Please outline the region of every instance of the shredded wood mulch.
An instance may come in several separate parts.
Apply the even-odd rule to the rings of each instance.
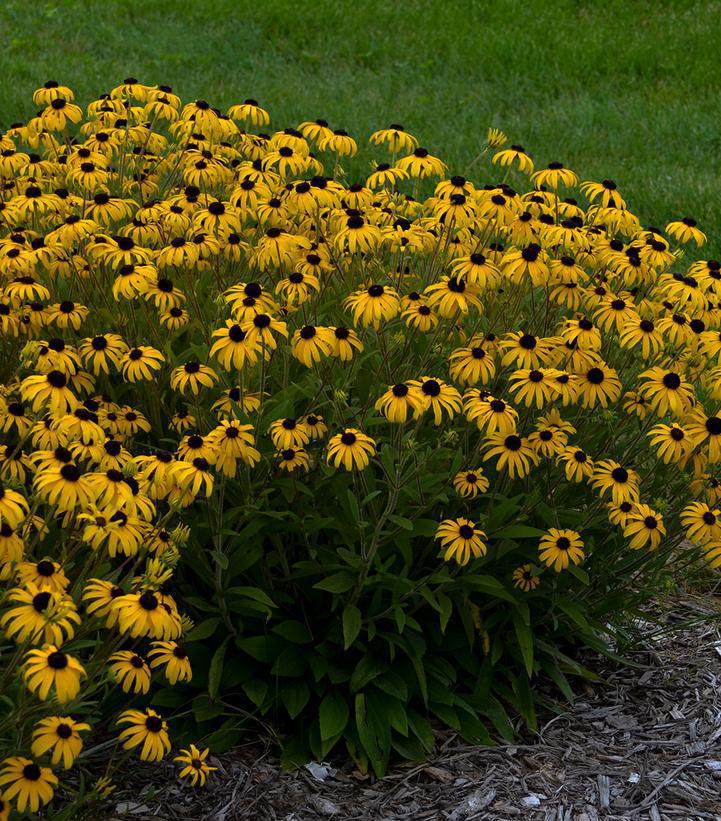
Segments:
[[[435,757],[423,764],[395,764],[385,778],[376,781],[346,766],[314,765],[291,774],[281,772],[271,751],[257,746],[241,747],[213,762],[220,768],[212,784],[202,792],[177,783],[171,766],[161,773],[138,766],[115,797],[115,809],[102,817],[114,821],[178,820],[231,821],[242,819],[362,821],[508,819],[539,821],[593,821],[597,819],[708,820],[721,821],[721,625],[718,608],[711,610],[707,601],[678,603],[664,614],[665,630],[658,632],[655,625],[639,625],[649,634],[630,658],[637,666],[595,666],[603,681],[584,686],[574,705],[561,715],[547,716],[540,732],[526,743],[487,748],[463,745],[455,736],[440,737]],[[155,784],[153,798],[142,796],[149,782]]]

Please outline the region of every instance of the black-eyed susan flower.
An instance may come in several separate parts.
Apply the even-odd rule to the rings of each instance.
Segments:
[[[435,329],[439,321],[439,317],[425,300],[421,302],[415,302],[409,305],[402,312],[402,316],[409,327],[417,330],[424,334]]]
[[[654,551],[666,535],[666,530],[661,515],[645,504],[639,503],[629,513],[623,528],[624,537],[628,539],[630,548],[636,550],[646,547]]]
[[[406,131],[402,125],[396,124],[391,124],[387,128],[381,129],[371,134],[370,143],[381,146],[385,146],[389,153],[395,155],[403,151],[411,152],[419,145],[417,139]]]
[[[291,473],[296,470],[303,470],[307,472],[310,468],[310,459],[306,450],[301,447],[289,447],[278,450],[275,455],[280,468]]]
[[[630,468],[625,467],[610,459],[595,461],[594,470],[591,480],[591,486],[603,496],[610,495],[616,506],[623,502],[637,503],[639,498],[639,488],[640,480],[637,473]]]
[[[627,391],[623,397],[623,408],[627,413],[635,415],[640,419],[645,419],[649,410],[649,402],[639,391]]]
[[[376,443],[372,438],[355,428],[347,428],[341,432],[331,437],[328,444],[327,461],[332,462],[336,468],[344,467],[348,471],[355,469],[360,470],[365,469],[376,452]]]
[[[444,561],[455,560],[459,565],[464,566],[473,558],[479,558],[487,553],[486,533],[475,525],[474,521],[461,517],[457,519],[446,519],[441,522],[436,531],[435,538],[441,541],[441,545],[444,550]]]
[[[55,506],[60,513],[87,506],[93,497],[93,490],[87,475],[84,475],[76,465],[71,463],[64,465],[58,469],[54,468],[39,470],[35,477],[33,485],[39,496],[48,504]]]
[[[515,433],[506,434],[498,432],[487,435],[482,447],[484,451],[484,461],[497,457],[497,470],[502,471],[507,471],[511,478],[522,478],[530,473],[531,469],[539,462],[539,457],[534,449],[527,440]]]
[[[180,633],[180,622],[177,612],[163,603],[160,595],[152,591],[146,591],[123,595],[114,598],[111,607],[115,612],[120,630],[134,638],[147,636],[159,639],[170,639],[177,638]]]
[[[190,681],[192,677],[191,665],[186,651],[182,644],[176,641],[153,641],[148,656],[152,669],[162,668],[169,683],[174,686],[178,681]]]
[[[4,759],[0,767],[0,787],[2,791],[3,804],[7,803],[8,812],[11,806],[9,802],[13,802],[19,813],[24,813],[27,808],[33,813],[37,813],[41,806],[48,804],[52,799],[59,782],[57,777],[50,768],[39,765],[31,759],[19,756]]]
[[[28,689],[43,701],[47,699],[52,689],[55,697],[61,704],[74,699],[80,691],[81,679],[85,677],[85,669],[75,657],[66,653],[50,643],[41,649],[32,649],[26,654],[22,670],[24,679]]]
[[[214,479],[211,469],[211,464],[205,457],[197,456],[189,460],[185,460],[174,462],[170,469],[170,474],[173,480],[183,492],[188,493],[193,499],[199,496],[208,497],[212,494]]]
[[[713,509],[707,504],[703,502],[692,502],[681,511],[681,522],[686,530],[687,538],[697,544],[704,544],[721,539],[721,512],[717,509]]]
[[[50,716],[40,720],[33,729],[31,752],[35,757],[40,758],[46,754],[51,754],[51,762],[55,767],[62,762],[64,769],[70,769],[83,748],[83,740],[80,733],[90,731],[90,725],[85,722],[79,722],[67,716]]]
[[[422,402],[421,410],[416,412],[417,417],[422,412],[429,410],[433,413],[434,425],[440,425],[444,415],[451,419],[462,410],[462,397],[458,390],[442,380],[431,377],[421,377],[420,379],[407,381],[408,386],[417,390]]]
[[[453,319],[468,313],[472,307],[479,311],[481,310],[481,303],[478,297],[476,287],[468,284],[466,280],[446,276],[442,276],[439,281],[427,287],[424,292],[430,307],[439,313],[442,317]]]
[[[7,594],[7,600],[10,607],[0,616],[0,624],[7,637],[20,644],[24,643],[37,644],[45,642],[60,645],[74,636],[76,627],[82,622],[72,599],[63,592],[39,588],[32,582],[27,582],[24,586],[10,589]]]
[[[275,350],[277,346],[276,334],[286,338],[288,337],[287,323],[275,318],[268,314],[259,313],[241,324],[241,330],[245,333],[248,345],[258,349],[262,346],[269,350]]]
[[[141,760],[155,762],[161,761],[171,748],[167,723],[155,710],[149,708],[144,711],[132,709],[121,712],[116,722],[117,726],[129,725],[119,733],[119,738],[124,749],[131,750],[140,747],[139,751]]]
[[[400,383],[389,387],[387,391],[375,402],[375,409],[382,413],[390,422],[403,423],[413,416],[417,416],[423,409],[425,402],[418,387],[404,383]]]
[[[332,152],[339,156],[354,156],[357,152],[357,143],[344,129],[334,129],[331,134],[326,134],[319,140],[318,145],[319,150]]]
[[[179,775],[180,778],[189,781],[193,787],[205,785],[208,775],[212,772],[217,770],[217,768],[209,765],[206,760],[209,754],[209,747],[202,751],[192,743],[189,748],[180,750],[180,755],[175,757],[174,761],[182,765]]]
[[[332,328],[310,325],[305,325],[294,333],[291,339],[291,354],[304,365],[309,368],[318,363],[325,357],[332,355],[334,343],[334,334]]]
[[[492,158],[492,163],[500,165],[502,167],[512,167],[515,165],[521,172],[530,176],[534,170],[534,164],[532,158],[526,152],[523,146],[519,144],[513,144],[495,153]]]
[[[706,416],[702,409],[695,408],[689,414],[684,425],[688,433],[692,438],[696,445],[704,445],[708,460],[712,463],[721,462],[721,418],[717,415]]]
[[[70,583],[61,565],[50,559],[46,558],[38,561],[25,562],[18,564],[17,571],[18,582],[23,585],[33,584],[38,590],[49,590],[57,594],[61,594],[66,590]]]
[[[557,456],[557,462],[563,465],[564,471],[566,478],[569,482],[580,482],[589,479],[593,473],[594,464],[592,459],[583,449],[570,445],[565,447]]]
[[[558,391],[555,380],[561,372],[551,368],[539,368],[537,369],[521,369],[513,372],[510,376],[509,392],[515,395],[514,399],[529,407],[541,408],[552,400]]]
[[[196,396],[204,389],[212,388],[218,380],[218,376],[213,369],[206,365],[198,362],[191,361],[172,370],[170,375],[169,382],[170,388],[181,393],[189,393]]]
[[[88,616],[106,619],[106,627],[113,627],[117,622],[117,610],[113,609],[113,604],[116,599],[124,595],[124,590],[109,580],[96,578],[89,580],[82,592],[82,600],[85,605]]]
[[[548,259],[546,253],[538,242],[531,242],[524,247],[509,249],[503,256],[501,267],[503,275],[513,284],[520,285],[527,279],[535,287],[545,286],[549,283],[551,274],[548,265]]]
[[[83,340],[79,347],[79,353],[85,366],[91,370],[95,375],[104,374],[109,374],[111,368],[118,369],[123,355],[128,351],[128,347],[120,335],[108,332]]]
[[[480,467],[472,470],[461,471],[456,474],[453,479],[453,484],[454,488],[459,495],[465,498],[474,498],[480,494],[485,493],[489,487],[489,481]]]
[[[270,117],[267,111],[261,107],[255,99],[249,98],[242,103],[234,105],[229,108],[227,113],[230,118],[251,125],[258,127],[263,127],[268,125],[270,121]]]
[[[464,394],[464,404],[466,415],[469,421],[475,421],[479,429],[489,434],[497,433],[508,434],[515,432],[518,420],[518,413],[510,404],[489,394],[483,396],[474,388]]]
[[[108,669],[111,676],[120,686],[124,693],[147,693],[150,687],[151,677],[151,671],[146,660],[139,654],[129,650],[123,650],[112,654],[108,659]]]
[[[621,329],[620,340],[621,347],[628,348],[640,348],[642,357],[646,359],[657,355],[664,345],[664,340],[655,323],[649,319],[635,319],[624,324]]]
[[[68,377],[59,370],[52,370],[47,373],[28,376],[21,382],[20,391],[23,401],[28,402],[35,413],[46,408],[52,415],[62,415],[78,407],[79,401],[70,389]]]
[[[600,363],[579,374],[576,382],[579,397],[584,408],[590,408],[598,404],[605,408],[611,403],[618,401],[622,390],[622,386],[616,370]]]
[[[342,326],[340,327],[332,327],[333,335],[333,345],[331,353],[332,356],[339,359],[343,362],[350,362],[356,353],[364,350],[364,345],[354,330]]]
[[[209,443],[217,449],[217,466],[228,475],[236,475],[223,468],[227,460],[241,460],[252,467],[260,461],[260,452],[254,447],[255,441],[255,435],[252,425],[242,423],[236,420],[223,420],[208,436]],[[302,427],[307,427],[306,423],[302,421]]]
[[[17,529],[29,514],[29,506],[27,500],[17,491],[5,486],[0,482],[0,526],[6,524],[13,529]]]
[[[499,343],[502,354],[502,362],[504,366],[512,364],[519,368],[538,368],[548,363],[554,352],[554,339],[542,338],[522,331],[508,333]]]
[[[430,154],[426,148],[422,147],[416,147],[412,153],[399,159],[396,164],[398,168],[407,173],[414,179],[424,179],[432,176],[439,177],[443,177],[446,171],[446,165],[438,158]]]
[[[449,372],[452,378],[463,385],[488,384],[495,377],[496,369],[492,352],[483,345],[482,340],[472,340],[472,346],[453,350],[449,358]]]
[[[534,574],[534,567],[530,564],[526,564],[516,568],[513,572],[512,577],[515,586],[524,592],[530,592],[538,587],[540,583],[540,578],[538,574]]]
[[[692,441],[683,427],[679,425],[656,424],[648,433],[652,445],[657,451],[659,457],[665,464],[674,463],[684,463],[688,458],[693,447]]]
[[[578,566],[584,559],[584,544],[579,534],[575,531],[567,529],[550,528],[539,541],[539,558],[542,563],[558,572],[567,569],[571,563]]]
[[[567,168],[560,162],[555,161],[548,164],[546,168],[536,171],[532,174],[531,179],[535,186],[540,189],[546,186],[554,190],[558,189],[562,185],[568,188],[574,188],[578,183],[578,177],[574,172]]]
[[[150,346],[143,345],[129,349],[120,360],[120,369],[123,377],[127,382],[152,381],[160,370],[164,362],[165,358],[161,352]]]
[[[495,287],[501,278],[501,274],[496,265],[483,253],[476,251],[468,256],[455,259],[452,264],[453,279],[462,280],[482,291]]]
[[[683,375],[675,370],[655,366],[639,374],[639,392],[648,402],[652,410],[660,415],[665,415],[670,412],[675,416],[681,416],[693,402],[694,394],[693,388]]]
[[[311,432],[303,421],[294,418],[286,417],[286,418],[274,420],[269,427],[268,432],[275,447],[279,449],[292,448],[299,448],[303,447],[309,443],[311,438]]]
[[[387,285],[373,284],[356,292],[346,299],[344,304],[353,313],[353,320],[356,325],[379,327],[381,322],[390,320],[400,312],[400,299],[395,289]]]
[[[553,426],[545,426],[539,424],[536,430],[532,431],[528,436],[528,443],[536,452],[539,456],[549,458],[554,457],[561,453],[567,444],[568,440],[567,434],[560,428]]]
[[[680,243],[687,243],[693,241],[699,247],[703,245],[706,241],[706,236],[698,227],[696,220],[690,217],[683,217],[685,218],[667,223],[665,231]]]
[[[612,502],[607,503],[608,513],[608,517],[611,524],[617,525],[623,528],[628,521],[631,514],[635,509],[637,505],[629,501],[624,501],[617,504]]]

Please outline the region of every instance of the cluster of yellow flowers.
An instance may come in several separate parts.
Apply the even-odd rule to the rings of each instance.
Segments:
[[[201,99],[184,105],[169,87],[150,87],[131,78],[82,110],[69,89],[51,81],[33,94],[38,115],[0,135],[0,557],[2,643],[4,692],[23,700],[21,725],[32,724],[28,756],[12,755],[0,763],[0,818],[47,804],[59,782],[51,767],[71,767],[91,725],[64,713],[113,685],[132,695],[148,695],[155,675],[174,685],[192,677],[182,640],[192,626],[169,590],[190,533],[181,520],[185,510],[217,502],[218,488],[261,470],[264,483],[288,473],[296,482],[337,469],[348,471],[384,470],[368,425],[389,422],[393,446],[406,447],[459,421],[464,436],[479,431],[447,483],[469,507],[534,472],[553,494],[558,482],[587,484],[635,549],[656,548],[667,534],[662,511],[641,500],[657,466],[671,465],[687,490],[680,531],[721,565],[721,491],[715,470],[721,458],[721,418],[711,406],[721,400],[719,261],[683,258],[706,239],[691,218],[643,229],[612,180],[580,184],[586,207],[569,195],[579,177],[559,162],[537,170],[529,153],[491,129],[484,151],[505,181],[480,187],[448,169],[398,124],[373,133],[369,142],[390,155],[361,182],[349,183],[343,164],[356,162],[356,139],[320,120],[265,134],[269,114],[251,99],[222,113]],[[171,748],[166,721],[151,708],[126,710],[117,717],[122,747],[159,762]],[[446,558],[464,564],[486,554],[493,539],[468,517],[444,518],[437,531]],[[585,559],[582,533],[560,526],[548,529],[538,543],[538,562],[559,571]],[[191,745],[177,759],[194,784],[206,782],[208,752]],[[305,385],[306,406],[287,416],[265,413],[290,385]],[[532,593],[542,570],[525,562],[512,575],[517,587]],[[17,714],[1,712],[1,737],[15,744]],[[524,194],[506,184],[511,173],[532,183]],[[653,460],[632,468],[648,439]],[[678,497],[668,497],[669,512],[678,519]]]

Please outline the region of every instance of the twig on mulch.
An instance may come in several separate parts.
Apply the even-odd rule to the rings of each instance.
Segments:
[[[666,632],[653,631],[631,658],[643,667],[603,668],[603,684],[587,685],[573,707],[545,722],[532,743],[485,748],[463,745],[451,734],[440,739],[436,756],[426,764],[397,764],[385,778],[374,781],[349,767],[337,772],[331,768],[322,782],[303,769],[293,774],[282,773],[267,748],[244,746],[220,758],[218,776],[207,791],[192,791],[177,783],[169,766],[165,785],[157,788],[152,800],[118,795],[116,811],[107,821],[134,821],[196,819],[207,821],[271,820],[398,821],[452,821],[528,819],[532,821],[667,820],[721,821],[721,625],[707,605],[687,601],[665,614]],[[138,784],[137,797],[150,777],[157,785],[158,770],[139,767],[128,778]]]

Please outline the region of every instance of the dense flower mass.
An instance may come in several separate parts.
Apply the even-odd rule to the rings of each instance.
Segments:
[[[457,661],[471,677],[488,676],[511,646],[521,670],[503,692],[523,711],[523,682],[541,669],[533,656],[531,628],[564,621],[588,628],[577,601],[618,586],[647,561],[655,574],[691,550],[721,566],[721,264],[701,254],[707,237],[691,218],[673,219],[664,230],[642,224],[612,180],[585,181],[558,161],[539,168],[526,150],[492,128],[482,153],[496,182],[483,184],[458,175],[398,123],[373,133],[369,142],[382,159],[361,175],[356,138],[319,120],[273,132],[268,113],[250,98],[223,113],[202,99],[184,104],[170,88],[129,79],[82,109],[66,87],[50,81],[32,95],[38,114],[0,134],[0,553],[3,706],[1,716],[0,806],[35,812],[63,788],[55,771],[79,765],[96,720],[115,735],[115,764],[130,754],[160,762],[174,744],[171,687],[191,692],[195,651],[211,708],[227,682],[264,713],[278,696],[292,720],[309,704],[320,704],[320,721],[310,733],[312,753],[321,757],[343,735],[350,707],[361,730],[348,732],[350,754],[382,771],[392,741],[411,732],[379,695],[412,705],[411,738],[393,748],[409,757],[429,747],[419,704],[453,727],[482,727],[457,713],[485,708],[472,680],[467,698],[448,701]],[[180,777],[201,787],[213,771],[206,746],[189,743],[185,724],[178,736]],[[452,661],[423,663],[443,650],[446,630],[470,644],[467,658],[446,638]],[[361,672],[332,667],[345,650],[371,660]],[[223,714],[192,702],[204,725]],[[413,660],[408,668],[383,666],[398,653]],[[102,779],[89,796],[99,799],[113,789]],[[17,731],[16,700],[28,731]]]

